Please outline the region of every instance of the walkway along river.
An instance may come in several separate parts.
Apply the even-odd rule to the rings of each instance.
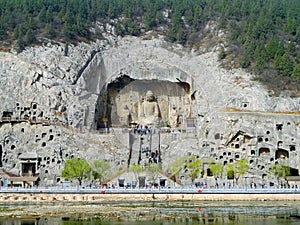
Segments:
[[[193,188],[155,189],[115,189],[93,188],[89,189],[69,188],[64,189],[60,188],[2,188],[0,191],[0,202],[26,201],[31,202],[41,202],[64,201],[68,201],[72,202],[77,201],[127,201],[176,201],[180,200],[211,201],[300,201],[300,189],[272,189],[268,188],[254,189],[197,189]]]

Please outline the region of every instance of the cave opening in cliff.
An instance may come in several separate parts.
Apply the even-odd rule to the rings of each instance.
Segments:
[[[171,127],[177,127],[187,123],[188,119],[192,116],[191,110],[192,108],[192,102],[190,94],[190,84],[183,82],[174,82],[163,80],[151,79],[153,80],[141,79],[137,79],[135,80],[126,75],[122,75],[107,85],[107,90],[100,95],[98,102],[96,119],[97,123],[97,129],[105,129],[109,127],[127,127],[132,123],[145,125],[149,124],[162,127],[166,126]]]
[[[280,159],[278,158],[285,159],[289,158],[289,152],[286,150],[282,149],[278,149],[275,154],[275,159]]]
[[[295,168],[290,167],[290,176],[299,176],[299,170]]]
[[[259,150],[259,156],[264,155],[270,155],[270,149],[266,147],[261,147]]]
[[[22,175],[25,176],[31,176],[35,174],[36,172],[36,162],[24,162],[20,165],[22,165],[21,170]]]

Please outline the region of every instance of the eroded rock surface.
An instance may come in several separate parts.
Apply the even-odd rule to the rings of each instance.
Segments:
[[[274,177],[268,173],[268,168],[276,162],[281,162],[292,167],[298,174],[299,164],[299,98],[291,98],[286,92],[280,97],[272,97],[265,88],[253,80],[253,76],[242,70],[226,70],[220,67],[216,51],[202,53],[166,43],[161,36],[148,38],[127,37],[116,39],[101,40],[91,43],[80,43],[76,45],[57,43],[50,43],[26,49],[21,54],[0,52],[0,92],[2,120],[0,130],[1,166],[7,170],[20,173],[21,168],[19,156],[24,153],[36,153],[39,157],[37,169],[44,184],[55,184],[58,179],[65,160],[71,157],[82,157],[90,160],[99,159],[109,160],[117,169],[127,167],[130,148],[127,132],[119,132],[110,126],[125,128],[131,122],[139,122],[136,110],[143,100],[142,96],[150,89],[157,97],[160,108],[160,117],[164,124],[172,126],[176,132],[162,134],[161,141],[162,150],[161,155],[164,167],[179,155],[191,153],[207,159],[212,158],[225,164],[247,157],[250,164],[250,173],[255,176],[256,182],[274,181]],[[181,88],[175,93],[171,91],[175,88],[160,88],[156,85],[137,88],[142,82],[160,81],[171,82]],[[174,108],[180,111],[180,121],[171,119]],[[123,85],[109,89],[109,85],[116,81]],[[103,123],[110,128],[108,133],[102,131]]]

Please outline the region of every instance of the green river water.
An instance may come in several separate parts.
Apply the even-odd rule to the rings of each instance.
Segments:
[[[104,225],[166,225],[170,224],[179,225],[193,225],[200,224],[227,225],[231,224],[248,225],[275,225],[300,224],[300,202],[230,202],[224,201],[204,202],[178,201],[176,202],[132,202],[96,203],[92,204],[88,203],[58,205],[58,204],[39,205],[25,204],[0,204],[0,212],[2,212],[0,219],[0,224],[7,225],[67,225],[97,225],[95,224]],[[33,206],[38,209],[46,206],[48,210],[59,212],[51,214],[47,213],[44,216],[42,212],[38,215],[26,215],[26,210]],[[76,212],[67,211],[71,207],[76,207]],[[84,205],[89,208],[81,208]]]

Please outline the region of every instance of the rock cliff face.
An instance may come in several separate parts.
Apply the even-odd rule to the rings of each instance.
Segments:
[[[178,130],[185,132],[192,130],[193,134],[164,134],[161,145],[166,147],[162,149],[162,162],[165,167],[175,157],[189,152],[208,159],[212,158],[216,161],[220,161],[225,165],[245,157],[249,159],[250,167],[249,173],[256,174],[259,183],[263,180],[272,181],[273,177],[268,172],[270,166],[277,162],[283,163],[293,168],[293,174],[298,176],[300,147],[299,138],[299,98],[290,98],[287,92],[280,97],[272,97],[264,87],[254,81],[251,75],[242,70],[226,70],[220,67],[215,49],[206,53],[202,53],[166,43],[161,36],[129,37],[117,39],[109,38],[91,43],[80,43],[76,46],[50,42],[41,46],[29,48],[21,53],[0,53],[0,91],[2,120],[0,126],[0,161],[3,168],[16,173],[29,172],[23,170],[25,164],[20,162],[28,157],[25,153],[35,153],[37,162],[33,172],[38,172],[44,183],[53,184],[60,179],[60,173],[66,159],[72,157],[81,157],[89,159],[106,159],[115,166],[126,167],[130,148],[128,136],[112,126],[125,127],[126,123],[132,122],[133,109],[138,109],[148,88],[156,94],[162,120],[166,124],[170,122],[171,109],[174,105],[178,112]],[[170,82],[163,88],[158,88],[160,82]],[[110,133],[105,133],[106,127],[110,127]],[[146,87],[145,82],[155,83]],[[163,157],[171,157],[167,162]]]

